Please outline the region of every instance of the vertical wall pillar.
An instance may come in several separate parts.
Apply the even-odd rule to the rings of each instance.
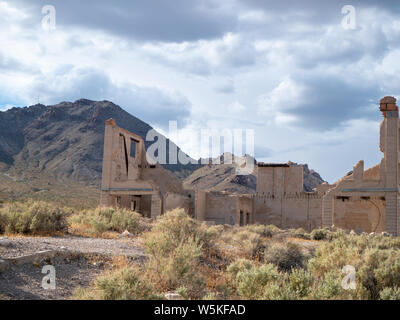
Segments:
[[[394,191],[393,193],[387,193],[386,196],[386,201],[385,220],[385,227],[386,231],[394,235],[397,235],[397,195]]]
[[[110,190],[112,175],[112,156],[114,140],[114,127],[116,124],[113,119],[106,120],[105,129],[104,144],[103,153],[102,172],[101,191],[100,206],[112,206],[114,205],[111,200]]]
[[[396,105],[396,99],[393,97],[386,97],[380,100],[380,110],[382,113],[384,118],[381,131],[381,148],[384,153],[385,177],[380,177],[385,179],[385,185],[386,189],[394,190],[386,193],[385,229],[394,235],[398,235],[398,210],[399,212],[397,197],[398,199],[398,154],[399,150],[398,145],[399,125],[398,108]]]
[[[333,200],[332,196],[326,195],[323,197],[322,204],[322,227],[330,227],[334,224],[333,221]]]
[[[162,210],[162,206],[161,197],[157,194],[153,194],[151,200],[151,218],[155,219],[156,218],[161,215]]]
[[[103,207],[111,207],[113,205],[111,201],[111,195],[106,191],[101,191],[100,202],[100,206]]]
[[[195,193],[194,208],[195,206],[195,218],[200,221],[205,221],[206,219],[206,198],[207,196],[205,191],[201,190],[196,190]]]

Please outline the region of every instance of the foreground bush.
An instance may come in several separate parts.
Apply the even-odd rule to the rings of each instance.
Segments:
[[[82,212],[79,214],[73,216],[69,218],[70,223],[79,227],[86,228],[90,234],[96,234],[98,235],[108,231],[115,231],[121,233],[127,230],[132,234],[136,235],[144,231],[145,227],[141,220],[141,214],[125,209],[120,208],[116,209],[112,208],[95,208],[97,209]]]
[[[278,271],[277,267],[271,264],[265,264],[257,266],[248,261],[241,259],[231,264],[227,270],[229,277],[239,297],[243,299],[260,300],[280,300],[299,299],[308,294],[308,287],[312,281],[301,273],[300,274],[293,272],[289,277],[286,273]],[[296,276],[296,278],[291,278],[292,276]]]
[[[237,227],[237,226],[233,228],[222,233],[219,239],[224,243],[239,249],[239,257],[243,257],[243,258],[260,260],[261,259],[265,249],[263,233],[263,229],[257,226],[253,228],[249,227]]]
[[[165,214],[159,217],[150,232],[145,235],[145,242],[146,250],[150,255],[147,270],[149,277],[161,288],[168,291],[184,288],[186,295],[190,298],[201,298],[204,294],[205,283],[203,278],[199,274],[197,267],[203,251],[211,246],[211,238],[214,233],[208,233],[206,226],[192,219],[181,209],[176,209]]]
[[[305,259],[305,257],[301,251],[300,247],[296,244],[291,242],[285,243],[275,243],[271,245],[265,250],[264,259],[266,263],[271,263],[278,267],[279,270],[284,271],[290,271],[294,268],[298,268],[303,266],[303,262]]]
[[[330,277],[332,281],[340,284],[340,280],[345,276],[341,273],[341,269],[346,265],[350,265],[354,267],[356,271],[356,290],[349,290],[344,293],[340,290],[336,292],[337,298],[366,299],[379,299],[381,296],[396,295],[397,290],[400,286],[400,252],[398,249],[399,239],[392,238],[388,238],[381,236],[372,237],[366,236],[344,236],[324,243],[316,250],[316,256],[309,261],[309,270],[319,279]],[[389,288],[393,288],[394,291],[389,294]]]
[[[93,285],[87,289],[78,289],[74,295],[74,299],[87,300],[148,300],[161,299],[162,297],[155,292],[151,283],[141,275],[144,273],[139,268],[129,267],[126,267],[109,273],[95,280]]]
[[[66,218],[71,212],[70,210],[62,208],[46,202],[38,201],[30,201],[23,203],[12,203],[0,209],[0,232],[23,234],[46,235],[51,235],[55,233],[67,231],[68,225]]]
[[[4,233],[6,229],[8,223],[8,219],[6,214],[1,211],[0,212],[0,234]]]
[[[273,225],[269,225],[251,224],[253,225],[248,225],[244,227],[244,229],[258,234],[263,237],[268,237],[270,238],[282,232],[279,228]]]
[[[315,229],[311,232],[310,237],[313,240],[324,240],[328,239],[328,237],[330,232],[328,228],[323,228],[319,229]]]

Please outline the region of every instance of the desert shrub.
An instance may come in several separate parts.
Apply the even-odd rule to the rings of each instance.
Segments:
[[[380,299],[383,300],[400,300],[400,289],[399,287],[395,287],[391,288],[392,287],[387,287],[383,289],[382,290],[380,293]]]
[[[276,285],[281,275],[275,266],[271,264],[267,264],[260,266],[254,266],[249,269],[245,269],[237,273],[234,281],[234,285],[236,286],[239,296],[245,299],[252,299],[252,300],[265,298],[265,291],[268,286]]]
[[[253,266],[253,264],[250,260],[244,259],[238,259],[230,264],[227,269],[227,272],[230,279],[232,280],[236,279],[237,274],[242,271],[250,270]]]
[[[231,230],[225,232],[221,235],[220,240],[230,245],[240,249],[240,256],[250,259],[259,259],[262,257],[265,246],[264,245],[262,236],[258,232],[254,232],[250,229],[241,227],[236,227]]]
[[[338,272],[333,270],[324,274],[324,277],[319,279],[317,282],[316,288],[312,291],[311,296],[312,299],[318,299],[322,300],[333,299],[348,299],[352,297],[348,295],[353,291],[343,289],[341,282],[342,282],[343,275],[340,271]]]
[[[248,225],[244,227],[244,229],[257,234],[263,237],[268,237],[270,238],[277,234],[282,232],[279,228],[274,225],[266,225],[254,224],[252,225]]]
[[[294,292],[297,297],[301,298],[309,296],[312,291],[312,287],[314,282],[314,278],[311,272],[308,271],[304,269],[293,269],[289,276],[288,277],[289,287],[291,292]]]
[[[287,280],[287,276],[283,274],[283,279],[280,281],[275,282],[265,288],[263,295],[263,299],[266,300],[296,300],[300,299],[296,292],[291,289],[288,285]]]
[[[139,268],[131,267],[125,267],[123,268],[109,273],[96,279],[92,285],[87,289],[81,288],[75,291],[74,299],[85,300],[148,300],[161,299],[162,297],[156,293],[151,283],[147,279],[142,276],[143,272]]]
[[[237,239],[238,243],[241,248],[244,255],[252,259],[258,259],[262,256],[264,249],[264,247],[262,239],[260,235],[256,233],[251,233],[245,230],[243,230],[237,234]]]
[[[290,235],[293,237],[298,238],[309,240],[311,239],[310,233],[309,235],[303,228],[298,228],[290,231]]]
[[[4,233],[6,229],[8,223],[8,219],[6,214],[5,214],[0,211],[0,234]]]
[[[210,235],[207,231],[206,226],[192,219],[182,209],[179,209],[168,212],[157,219],[151,231],[145,235],[145,244],[146,250],[150,255],[147,267],[149,277],[161,288],[165,290],[174,290],[185,286],[188,298],[201,298],[204,294],[205,284],[197,269],[199,259],[202,254],[204,249],[211,246]]]
[[[356,290],[347,290],[346,293],[340,293],[340,296],[355,299],[378,299],[385,288],[393,288],[400,287],[400,252],[397,248],[398,242],[390,238],[377,238],[366,236],[344,236],[322,244],[316,251],[314,258],[310,259],[308,266],[309,269],[318,280],[326,279],[329,274],[331,284],[334,283],[337,288],[339,280],[345,276],[340,272],[345,265],[350,265],[354,267],[356,271]],[[321,286],[330,286],[322,284]],[[337,275],[335,279],[333,275]],[[323,297],[327,295],[322,294]]]
[[[311,232],[310,236],[312,240],[324,240],[328,239],[328,237],[330,232],[328,228],[322,228],[318,229],[315,229]]]
[[[285,243],[275,243],[269,246],[265,251],[264,255],[264,259],[266,263],[271,263],[278,267],[279,270],[284,271],[290,271],[294,268],[298,268],[303,266],[303,262],[305,259],[305,257],[301,251],[300,247],[296,244],[292,242]]]
[[[116,209],[112,208],[100,208],[100,207],[93,210],[86,211],[69,218],[70,223],[85,226],[89,231],[89,233],[96,234],[101,234],[108,231],[115,231],[120,233],[126,230],[133,234],[140,234],[145,228],[141,220],[141,215],[135,212],[121,208]]]
[[[67,231],[68,225],[66,218],[71,212],[70,210],[62,208],[46,202],[38,201],[29,201],[24,203],[13,203],[6,206],[1,209],[0,213],[3,217],[3,221],[2,224],[5,224],[5,231],[9,233],[50,235],[59,232]]]
[[[152,229],[152,231],[147,238],[150,242],[153,237],[158,241],[160,246],[164,246],[164,250],[172,249],[176,247],[181,243],[189,239],[195,239],[204,250],[213,246],[213,241],[218,233],[215,228],[210,231],[205,224],[193,219],[189,217],[183,209],[176,209],[166,213],[158,218]]]

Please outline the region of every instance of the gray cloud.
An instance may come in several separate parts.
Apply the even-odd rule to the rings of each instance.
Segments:
[[[12,57],[8,56],[6,56],[0,52],[0,71],[5,72],[19,72],[32,74],[30,73],[37,73],[41,71],[36,67],[27,65],[16,59]]]
[[[54,0],[50,3],[57,8],[57,24],[65,26],[76,26],[106,31],[117,35],[144,41],[166,41],[177,42],[216,38],[235,27],[237,20],[235,13],[223,7],[218,1],[208,0],[187,1],[183,0],[166,1],[160,0],[156,1],[126,0],[109,1],[105,0],[87,0],[83,1],[73,0]],[[32,1],[22,0],[14,1],[21,6],[30,8],[31,13],[37,12],[37,17],[40,17],[42,6],[49,4],[47,0]]]
[[[297,125],[316,130],[328,130],[339,126],[352,119],[376,119],[379,99],[384,94],[376,83],[361,82],[347,82],[339,77],[319,75],[314,74],[310,77],[298,76],[295,81],[305,87],[303,94],[305,100],[300,103],[294,108],[286,111],[291,114],[297,117]]]
[[[166,92],[157,88],[143,87],[128,84],[121,86],[115,85],[103,71],[91,68],[78,68],[76,69],[69,65],[66,65],[59,68],[53,73],[40,76],[34,81],[34,85],[28,90],[31,101],[37,100],[37,94],[39,91],[41,102],[47,104],[55,104],[61,101],[74,101],[82,98],[86,98],[92,100],[109,100],[119,105],[133,115],[153,125],[156,125],[162,128],[168,128],[168,120],[177,120],[181,124],[185,124],[191,112],[191,104],[189,100],[177,92]]]

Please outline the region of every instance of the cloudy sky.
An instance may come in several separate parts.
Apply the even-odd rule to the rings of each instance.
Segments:
[[[292,162],[307,163],[327,180],[333,182],[348,172],[358,160],[364,159],[367,167],[378,163],[382,156],[378,150],[378,127],[381,117],[378,108],[379,99],[387,95],[400,96],[400,1],[342,1],[204,0],[115,1],[103,0],[20,0],[0,1],[0,110],[40,103],[49,104],[86,98],[94,100],[110,100],[168,135],[168,120],[177,120],[180,131],[177,143],[193,157],[202,156],[197,141],[199,129],[255,129],[255,154],[258,160],[270,162]],[[44,30],[42,7],[52,4],[56,10],[56,30]],[[352,5],[356,11],[355,29],[344,28],[342,22],[347,13],[342,13],[343,5]]]

